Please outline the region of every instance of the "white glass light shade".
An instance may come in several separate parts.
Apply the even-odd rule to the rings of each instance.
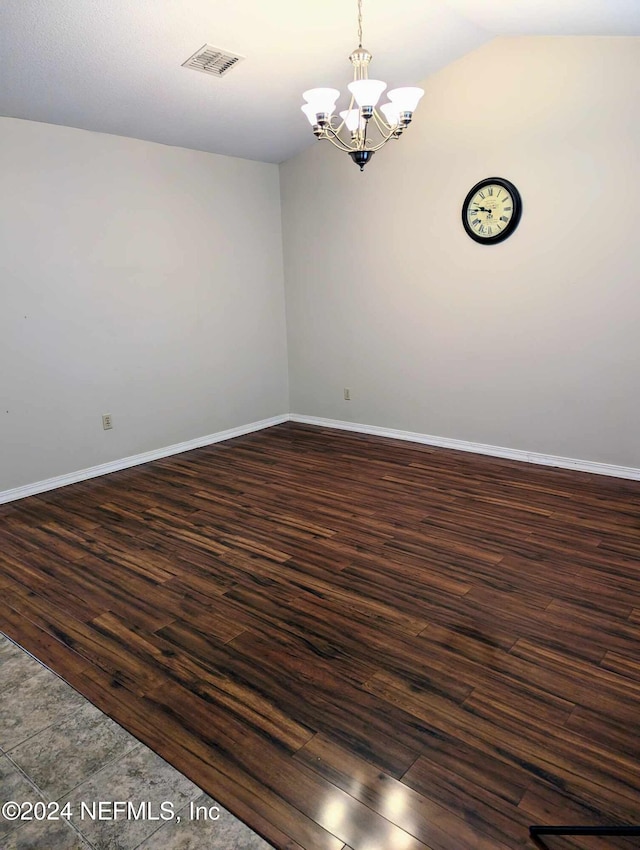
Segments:
[[[304,113],[308,119],[311,125],[314,126],[318,123],[315,110],[315,107],[307,103],[300,108]]]
[[[314,113],[325,113],[330,115],[334,110],[336,101],[340,94],[339,90],[331,88],[315,88],[304,92],[303,97],[313,109]]]
[[[424,90],[417,87],[403,87],[389,91],[388,94],[389,99],[400,112],[414,112],[419,101],[424,94]]]
[[[353,133],[355,131],[359,128],[364,130],[365,121],[360,119],[360,109],[343,110],[339,114],[344,121],[349,131]]]
[[[352,93],[356,101],[360,107],[370,106],[375,107],[382,93],[386,89],[386,85],[383,81],[366,79],[367,80],[358,80],[351,82],[348,86],[349,91]]]
[[[390,127],[394,127],[399,123],[400,111],[396,105],[390,102],[381,105],[380,109],[387,123]]]

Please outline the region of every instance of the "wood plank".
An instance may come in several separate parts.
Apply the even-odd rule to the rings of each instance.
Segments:
[[[459,816],[409,787],[405,781],[400,781],[382,772],[373,765],[353,752],[339,745],[320,732],[294,756],[300,761],[402,828],[413,833],[435,850],[448,850],[451,845],[451,836],[455,835],[461,848],[472,847],[476,850],[502,850],[505,846],[469,825],[465,816]],[[500,782],[504,786],[509,768],[501,762],[498,769],[502,777]],[[518,789],[513,799],[515,805],[524,792],[524,786]]]
[[[114,719],[202,788],[215,795],[215,799],[277,847],[286,850],[338,850],[343,843],[311,819],[304,816],[284,801],[275,793],[241,770],[232,758],[217,762],[217,746],[208,734],[204,737],[193,733],[176,710],[152,699],[134,693],[99,669],[94,668],[87,672],[82,683],[77,683],[91,700]]]
[[[640,483],[542,467],[318,427],[290,423],[0,507],[0,627],[281,850],[520,850],[528,846],[527,825],[534,820],[621,823],[635,821],[640,810],[640,569]],[[602,850],[562,838],[551,850]]]

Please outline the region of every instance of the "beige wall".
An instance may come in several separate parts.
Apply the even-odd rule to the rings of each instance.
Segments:
[[[67,128],[0,118],[0,492],[8,489],[287,413],[288,398],[278,167]],[[114,430],[102,431],[101,414],[113,414]]]
[[[293,413],[346,420],[528,451],[640,467],[640,306],[638,221],[640,118],[635,91],[640,58],[640,38],[506,38],[495,40],[430,78],[414,124],[402,139],[376,154],[364,173],[326,143],[319,143],[281,166],[291,401]],[[488,248],[467,238],[459,217],[464,196],[473,184],[487,176],[504,176],[520,188],[524,210],[519,228],[506,242]],[[343,387],[351,387],[353,401],[343,401]]]
[[[291,412],[640,468],[638,368],[640,358],[637,211],[639,116],[633,89],[640,57],[640,39],[517,38],[496,40],[430,78],[415,123],[402,140],[379,152],[362,175],[347,157],[320,143],[280,167],[268,165],[13,119],[0,119],[0,492],[285,413]],[[523,193],[524,217],[514,236],[496,247],[478,246],[463,232],[459,209],[470,185],[493,174],[513,180]],[[282,256],[284,242],[288,321],[285,332]],[[102,413],[114,415],[114,431],[101,430]],[[343,387],[351,387],[353,401],[342,401]],[[291,403],[287,384],[288,335]]]

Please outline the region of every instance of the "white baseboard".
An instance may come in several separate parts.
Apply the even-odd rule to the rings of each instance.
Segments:
[[[212,434],[202,437],[106,463],[8,490],[0,492],[0,504],[9,502],[55,489],[71,484],[180,453],[230,439],[289,421],[289,416],[285,414]]]
[[[633,480],[640,480],[640,469],[520,450],[376,426],[295,414],[283,414],[246,425],[114,461],[0,492],[0,504],[6,503],[141,464],[230,439],[290,421],[402,440],[514,460]]]
[[[344,430],[441,447],[555,467],[640,481],[640,469],[572,458],[563,457],[472,442],[376,426],[372,426],[344,421],[327,419],[316,417],[293,414],[288,418],[294,422]]]

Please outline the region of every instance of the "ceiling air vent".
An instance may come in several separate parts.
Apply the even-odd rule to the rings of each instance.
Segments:
[[[206,44],[187,60],[182,66],[188,68],[218,77],[225,75],[245,57],[240,56],[210,45]]]

